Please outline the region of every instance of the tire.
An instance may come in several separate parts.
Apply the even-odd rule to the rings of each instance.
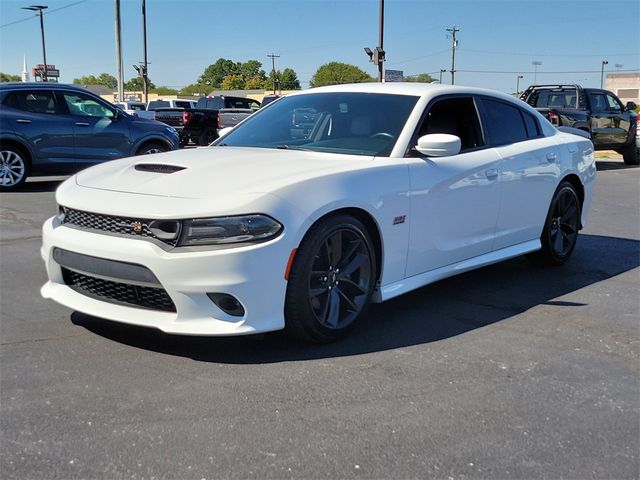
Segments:
[[[24,150],[18,147],[11,145],[2,145],[0,148],[0,190],[5,191],[9,191],[18,189],[24,184],[29,174],[30,166],[28,156]]]
[[[203,131],[198,138],[198,144],[204,146],[211,144],[217,137],[217,133],[215,129],[210,128]]]
[[[366,312],[376,283],[376,269],[375,252],[368,232],[360,221],[350,215],[337,215],[320,221],[309,230],[297,251],[290,271],[285,302],[285,324],[287,332],[296,338],[313,343],[328,343],[336,340],[347,334]]]
[[[160,143],[152,142],[153,143],[148,143],[139,148],[135,155],[146,155],[165,152],[169,149],[164,145]]]
[[[566,262],[571,256],[576,244],[580,226],[581,212],[581,206],[579,197],[574,186],[569,181],[562,181],[558,187],[552,199],[541,237],[542,249],[529,255],[533,263],[541,265],[560,265]]]
[[[623,158],[625,165],[638,165],[640,162],[640,152],[638,152],[638,148],[635,144],[630,145],[622,151]]]

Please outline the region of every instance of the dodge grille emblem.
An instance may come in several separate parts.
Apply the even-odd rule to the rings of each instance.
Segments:
[[[132,224],[134,233],[139,234],[143,231],[143,226],[140,222],[136,222]]]

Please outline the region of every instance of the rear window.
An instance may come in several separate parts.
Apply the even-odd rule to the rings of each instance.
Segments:
[[[148,110],[153,110],[157,108],[160,108],[169,107],[170,105],[168,101],[158,100],[154,101],[150,101],[148,106]]]
[[[537,108],[577,108],[577,104],[576,89],[550,89],[548,90],[536,90],[532,95],[536,96],[532,105]]]
[[[47,113],[51,114],[56,113],[57,109],[56,104],[55,97],[52,91],[41,90],[35,91],[23,90],[25,91],[16,91],[8,93],[4,100],[3,104],[9,107],[14,108],[28,112],[37,113]]]

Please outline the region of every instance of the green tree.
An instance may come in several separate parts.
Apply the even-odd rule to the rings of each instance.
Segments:
[[[239,72],[244,82],[246,83],[253,79],[257,78],[266,79],[266,75],[264,70],[262,68],[262,63],[256,60],[249,60],[246,62],[239,64]]]
[[[368,74],[356,66],[338,62],[331,62],[318,68],[318,69],[311,79],[310,84],[311,87],[349,83],[355,83],[373,81],[373,78]]]
[[[93,75],[83,76],[82,77],[73,79],[73,84],[86,85],[101,85],[110,88],[117,88],[117,79],[113,76],[107,73],[102,73],[97,77]]]
[[[250,90],[259,89],[263,89],[265,84],[265,80],[262,76],[258,75],[257,75],[246,79],[246,80],[244,84],[244,89]]]
[[[178,94],[178,90],[174,89],[164,86],[161,86],[150,89],[150,93],[154,93],[160,95],[176,95]]]
[[[230,74],[225,77],[221,83],[220,88],[224,90],[239,90],[244,88],[245,83],[241,75],[237,74]]]
[[[284,90],[297,90],[301,88],[300,83],[294,70],[290,68],[285,68],[280,75],[281,83],[281,88]]]
[[[435,79],[428,74],[426,73],[420,73],[420,74],[405,76],[404,79],[405,82],[415,82],[430,83],[434,81]]]
[[[128,91],[143,91],[144,89],[143,81],[142,77],[133,77],[124,84],[124,89]],[[155,84],[152,83],[150,79],[148,79],[148,86],[149,90],[153,90],[153,89],[157,88]]]
[[[17,82],[21,81],[21,76],[19,75],[13,75],[0,72],[0,82]]]
[[[224,58],[219,58],[215,63],[206,67],[202,75],[198,79],[197,83],[200,84],[207,85],[209,90],[221,87],[223,80],[229,75],[236,74],[240,74],[240,64]]]
[[[207,85],[199,83],[195,83],[186,86],[179,90],[178,94],[181,95],[204,96],[211,92],[211,87]]]

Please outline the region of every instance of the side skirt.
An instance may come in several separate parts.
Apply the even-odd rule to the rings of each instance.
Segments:
[[[529,253],[541,249],[541,241],[537,239],[495,251],[417,275],[383,286],[375,292],[372,301],[375,303],[380,303],[413,290],[446,278],[472,270],[485,266]]]

